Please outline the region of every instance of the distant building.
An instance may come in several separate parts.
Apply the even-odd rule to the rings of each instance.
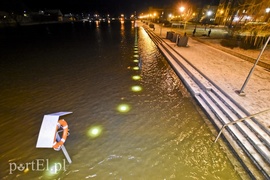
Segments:
[[[6,23],[7,23],[12,20],[11,19],[9,16],[9,13],[8,13],[4,11],[0,11],[0,22],[1,24]]]
[[[30,15],[33,21],[35,22],[39,22],[54,21],[63,21],[63,15],[61,11],[57,9],[55,10],[41,10],[37,12],[32,12]]]
[[[45,15],[50,16],[53,20],[62,21],[63,21],[63,15],[61,11],[58,9],[54,9],[56,10],[45,10]]]
[[[270,8],[267,4],[267,0],[261,1],[254,1],[246,0],[220,0],[217,11],[216,16],[216,22],[219,24],[230,26],[240,26],[246,23],[251,22],[269,22],[270,20]]]

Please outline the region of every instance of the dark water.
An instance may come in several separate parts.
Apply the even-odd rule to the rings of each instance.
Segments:
[[[136,179],[241,179],[219,145],[213,145],[213,136],[183,85],[168,65],[163,57],[143,29],[135,26],[132,22],[93,23],[56,24],[24,27],[1,32],[0,75],[1,86],[0,93],[0,120],[1,138],[0,160],[1,170],[0,178],[5,179]],[[70,111],[74,113],[63,118],[69,123],[70,134],[65,144],[73,163],[69,164],[62,153],[49,149],[35,148],[42,120],[44,115],[60,111]],[[91,133],[92,127],[101,133],[95,136]],[[122,104],[129,108],[123,112],[118,109]]]

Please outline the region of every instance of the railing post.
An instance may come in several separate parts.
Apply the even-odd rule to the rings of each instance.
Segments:
[[[224,128],[226,125],[223,125],[221,129],[214,142],[215,144],[216,142],[222,133]]]

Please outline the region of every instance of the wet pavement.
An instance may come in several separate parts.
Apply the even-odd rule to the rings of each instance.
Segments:
[[[237,130],[232,133],[239,137],[231,141],[226,138],[233,147],[235,142],[243,144],[239,146],[245,146],[244,151],[252,156],[259,153],[267,160],[265,162],[259,158],[254,162],[258,161],[265,170],[265,177],[269,177],[268,160],[269,154],[269,131],[270,126],[269,117],[270,113],[269,109],[270,105],[269,101],[270,99],[269,93],[270,89],[270,75],[268,66],[255,65],[253,61],[249,61],[251,51],[245,51],[237,49],[236,51],[230,50],[226,51],[225,48],[220,48],[212,44],[197,37],[190,37],[187,32],[188,43],[182,47],[177,46],[174,40],[169,40],[166,33],[173,30],[171,28],[157,27],[153,29],[148,32],[158,46],[171,63],[173,67],[178,73],[180,77],[186,84],[191,93],[200,103],[205,111],[209,112],[205,109],[210,108],[214,115],[211,117],[221,119],[214,123],[221,128],[217,123],[221,122],[228,118],[234,121],[240,118],[252,124],[253,122],[246,116],[253,116],[262,129],[257,131],[257,129],[255,134],[262,134],[258,137],[260,140],[247,140],[254,137],[254,131],[250,132],[248,127],[241,133]],[[237,116],[228,114],[222,117],[225,111],[227,102],[219,102],[224,105],[219,105],[223,113],[219,114],[215,109],[217,102],[212,102],[204,107],[198,96],[202,96],[203,98],[207,98],[204,93],[208,94],[211,90],[211,84],[217,87],[221,92],[235,103],[237,107],[230,107],[231,111],[237,114]],[[173,29],[175,33],[183,37],[178,40],[185,39],[183,32],[177,29]],[[245,113],[239,116],[237,106]],[[260,148],[265,145],[264,144],[268,146],[263,148],[265,152],[261,154]],[[234,147],[239,155],[242,150]],[[254,145],[243,145],[248,141]],[[263,57],[267,59],[268,53],[266,52]],[[160,37],[163,41],[158,40],[155,35]],[[206,82],[202,77],[206,77],[209,81]],[[190,65],[196,69],[195,71],[190,68]],[[199,86],[203,85],[203,90]],[[240,134],[245,133],[244,137]],[[264,137],[263,141],[259,138]],[[185,75],[184,69],[188,75]],[[247,165],[249,170],[251,166]],[[244,124],[237,123],[241,126]],[[242,53],[242,57],[238,55]],[[202,75],[196,74],[198,72]],[[250,148],[252,146],[256,149]]]

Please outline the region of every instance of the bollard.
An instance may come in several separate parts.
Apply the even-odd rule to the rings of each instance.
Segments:
[[[166,40],[167,39],[171,40],[172,37],[174,32],[172,31],[168,31],[166,36]]]
[[[178,41],[177,46],[182,47],[186,47],[188,42],[188,37],[186,36],[179,36],[179,40]]]
[[[178,36],[178,34],[177,33],[173,33],[173,36],[171,40],[172,42],[176,42],[176,40]]]

